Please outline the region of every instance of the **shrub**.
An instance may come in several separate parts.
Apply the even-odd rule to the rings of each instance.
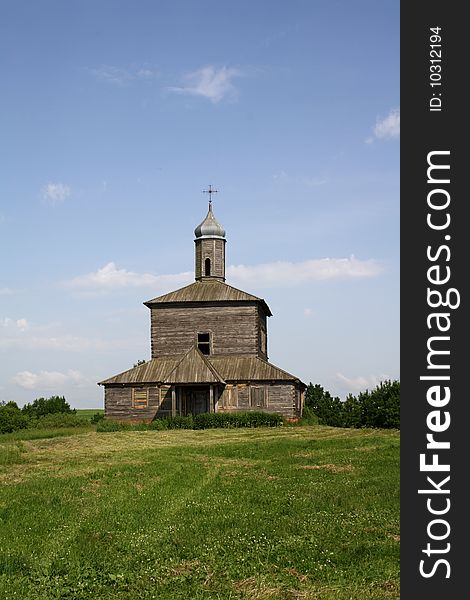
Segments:
[[[342,426],[342,403],[338,397],[332,397],[331,394],[318,384],[314,385],[310,383],[306,391],[305,406],[311,409],[313,413],[317,416],[320,424],[335,426]]]
[[[318,417],[320,423],[332,426],[361,428],[359,427],[390,428],[400,428],[400,384],[398,380],[393,381],[387,380],[382,382],[371,391],[360,392],[357,397],[349,395],[343,403],[338,398],[334,398],[318,384],[314,386],[310,384],[307,389],[305,414],[306,409],[312,410]]]
[[[81,417],[74,414],[60,413],[55,413],[51,414],[47,414],[36,419],[29,419],[29,428],[45,429],[83,427],[89,426],[89,421],[85,417]]]
[[[109,420],[102,420],[97,424],[96,431],[99,432],[108,432],[125,431],[129,431],[133,428],[131,424],[117,422]]]
[[[298,422],[299,425],[317,425],[319,422],[318,416],[314,413],[313,409],[309,406],[305,406],[303,412],[301,419]]]
[[[372,392],[367,391],[359,395],[358,400],[361,406],[361,414],[362,426],[369,427],[392,428],[400,428],[400,382],[388,380],[380,383]]]
[[[204,413],[196,415],[193,419],[194,423],[194,429],[222,428],[233,427],[260,427],[264,426],[273,427],[283,425],[284,421],[283,417],[277,414],[260,412],[236,412],[232,413]]]
[[[53,396],[49,398],[41,398],[36,399],[30,404],[25,404],[22,409],[23,413],[30,417],[35,417],[37,418],[49,414],[61,413],[76,414],[76,409],[72,410],[70,406],[66,401],[64,397],[57,396]]]
[[[186,416],[177,416],[154,420],[148,424],[133,424],[121,423],[108,420],[102,420],[97,425],[96,431],[103,432],[149,430],[188,429],[202,429],[217,428],[240,427],[274,427],[284,425],[284,418],[278,414],[259,412],[244,412],[242,413],[204,413],[194,416],[190,415]]]
[[[149,430],[167,430],[168,428],[168,419],[154,419],[149,425]]]
[[[27,428],[29,421],[27,416],[23,414],[16,404],[15,402],[9,402],[5,404],[0,404],[0,433],[10,433],[19,429]]]
[[[169,417],[165,419],[167,423],[166,424],[168,429],[193,429],[193,418],[191,414],[187,416],[179,416]]]
[[[90,422],[94,424],[101,422],[104,418],[104,413],[102,412],[97,412],[93,414],[90,419]]]

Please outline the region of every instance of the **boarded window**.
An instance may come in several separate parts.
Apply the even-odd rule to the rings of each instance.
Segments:
[[[210,334],[208,333],[198,333],[198,347],[202,354],[206,355],[210,355]]]
[[[250,386],[250,404],[252,408],[264,408],[267,406],[266,397],[266,393],[265,386]]]
[[[238,391],[237,386],[227,385],[224,391],[223,396],[223,406],[227,408],[234,408],[238,407]]]
[[[266,331],[263,329],[261,329],[261,351],[265,354],[267,354],[267,340]]]
[[[140,388],[133,388],[132,400],[132,404],[134,408],[139,409],[144,409],[148,407],[148,389]]]

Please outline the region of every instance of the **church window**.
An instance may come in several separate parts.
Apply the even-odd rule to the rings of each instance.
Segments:
[[[132,404],[134,408],[139,409],[144,409],[148,407],[148,389],[140,388],[133,388],[132,393]]]
[[[250,404],[252,408],[263,408],[267,407],[266,396],[266,391],[265,386],[250,386]]]
[[[263,329],[261,329],[261,350],[266,356],[267,352],[267,340],[266,331]]]
[[[227,406],[230,407],[238,407],[238,391],[237,386],[233,386],[233,387],[228,388],[227,392],[228,392],[227,402]]]
[[[211,262],[210,258],[206,258],[205,261],[205,276],[211,276]]]
[[[205,355],[210,355],[210,333],[198,333],[198,349]]]

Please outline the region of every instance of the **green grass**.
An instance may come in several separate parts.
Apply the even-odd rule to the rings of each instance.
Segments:
[[[23,429],[12,432],[13,433],[0,434],[0,447],[13,441],[22,440],[28,440],[43,439],[59,437],[66,437],[79,434],[82,434],[86,432],[92,431],[96,428],[90,423],[87,427],[73,427],[37,429],[32,428]]]
[[[16,441],[1,446],[0,477],[0,598],[5,599],[169,599],[265,599],[376,600],[399,598],[399,432],[381,430],[348,430],[317,426],[311,427],[243,430],[193,430],[98,433],[94,432],[52,439]]]
[[[104,409],[98,409],[100,408],[92,409],[94,408],[90,409],[76,409],[76,412],[77,416],[84,417],[90,419],[93,415],[97,413],[104,414]]]

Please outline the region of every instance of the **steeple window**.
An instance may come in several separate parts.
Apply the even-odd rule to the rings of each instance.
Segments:
[[[210,355],[210,333],[198,333],[198,348],[201,352],[202,354],[206,355]]]

